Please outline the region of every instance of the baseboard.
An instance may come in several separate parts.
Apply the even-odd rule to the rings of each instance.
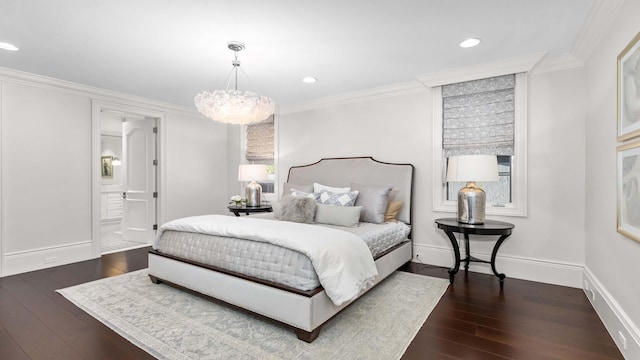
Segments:
[[[92,252],[93,246],[92,241],[82,242],[67,244],[51,247],[36,249],[5,254],[2,260],[2,277],[32,271],[62,265],[87,260],[93,258]]]
[[[545,260],[506,256],[498,254],[496,261],[496,267],[497,271],[506,275],[507,279],[514,278],[551,284],[566,286],[576,288],[582,288],[582,284],[584,269],[583,265],[556,262]],[[439,247],[427,245],[414,244],[414,257],[411,261],[446,267],[452,267],[454,263],[454,256],[451,247]],[[492,274],[490,264],[471,263],[469,269],[472,271],[481,273]],[[477,258],[489,260],[492,254],[478,253],[472,251],[472,255]]]
[[[617,302],[589,269],[585,266],[584,273],[584,281],[583,290],[611,336],[625,358],[626,359],[640,359],[640,331],[627,315]]]

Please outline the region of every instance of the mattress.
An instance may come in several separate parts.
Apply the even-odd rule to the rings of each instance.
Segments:
[[[161,237],[156,243],[155,249],[161,253],[220,268],[236,273],[279,284],[296,289],[305,291],[314,289],[321,286],[309,258],[305,255],[296,251],[267,243],[241,239],[188,232],[170,231],[164,231]],[[355,227],[345,227],[315,224],[309,226],[325,226],[350,232],[358,236],[366,243],[374,258],[380,254],[398,244],[407,240],[410,229],[406,224],[400,222],[380,224],[362,223]],[[272,214],[263,214],[261,218],[271,218]]]

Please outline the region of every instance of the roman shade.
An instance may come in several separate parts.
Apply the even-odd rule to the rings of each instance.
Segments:
[[[272,165],[274,162],[274,117],[273,115],[266,120],[262,122],[246,126],[246,160],[255,164],[259,164]]]
[[[443,149],[445,158],[458,155],[486,154],[491,155],[514,155],[515,92],[515,74],[507,75],[446,85],[442,85],[443,117]]]

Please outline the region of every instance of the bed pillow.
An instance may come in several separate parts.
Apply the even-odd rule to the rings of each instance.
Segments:
[[[318,183],[314,183],[313,186],[313,192],[318,193],[325,191],[336,193],[347,193],[351,191],[351,187],[334,187],[323,185]]]
[[[291,189],[295,189],[302,192],[308,193],[312,193],[314,190],[314,188],[313,184],[306,184],[308,185],[300,184],[295,184],[287,182],[283,184],[283,189],[282,196],[286,196],[291,194]]]
[[[352,227],[357,226],[359,222],[361,207],[357,206],[335,206],[320,204],[319,202],[316,209],[315,219],[316,223]]]
[[[319,195],[319,193],[310,193],[302,191],[292,188],[290,191],[290,194],[288,194],[289,196],[298,197],[307,197],[313,199],[317,201],[317,199]]]
[[[384,221],[387,222],[397,222],[397,217],[402,206],[403,202],[395,200],[396,201],[389,201],[387,207],[386,211],[384,215]]]
[[[275,217],[280,220],[303,223],[313,223],[315,215],[317,204],[313,198],[305,197],[284,196],[281,200],[277,209],[274,213]]]
[[[359,191],[352,191],[345,193],[335,193],[327,191],[323,191],[316,197],[316,201],[321,204],[327,205],[338,206],[354,206],[356,200],[358,196]]]
[[[359,193],[354,206],[362,206],[360,221],[379,224],[385,222],[385,214],[387,207],[389,194],[392,189],[390,186],[365,185],[352,183],[351,188],[360,192]]]

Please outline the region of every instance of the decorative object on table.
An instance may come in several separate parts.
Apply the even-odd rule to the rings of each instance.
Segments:
[[[618,147],[617,172],[617,231],[634,240],[640,242],[640,140],[627,144]]]
[[[231,200],[230,204],[235,204],[236,207],[241,207],[243,202],[243,200],[241,196],[239,195],[234,195],[229,199]]]
[[[112,178],[113,176],[113,156],[102,156],[101,159],[101,174],[102,178]]]
[[[198,111],[214,121],[231,124],[246,125],[256,123],[265,120],[275,112],[275,105],[271,99],[254,92],[238,90],[238,69],[248,78],[246,74],[240,66],[241,62],[238,59],[238,52],[246,48],[242,42],[233,41],[228,43],[228,48],[234,52],[235,58],[232,62],[233,67],[225,82],[225,89],[211,92],[204,91],[195,97],[195,105]],[[234,75],[235,81],[235,88],[229,89],[231,81],[231,75]]]
[[[341,313],[332,324],[327,325],[321,337],[311,344],[298,340],[289,329],[275,322],[267,321],[221,303],[209,301],[201,296],[164,285],[155,285],[150,282],[145,269],[71,287],[57,291],[81,309],[112,329],[118,334],[157,358],[166,359],[204,358],[209,359],[318,359],[400,359],[415,336],[448,287],[448,280],[403,272],[396,272]]]
[[[246,207],[261,206],[262,186],[255,181],[264,181],[268,179],[267,166],[260,164],[241,164],[239,167],[238,180],[242,182],[250,182],[245,186]]]
[[[640,36],[639,32],[618,56],[617,61],[617,110],[618,132],[618,141],[624,141],[635,137],[640,136]]]
[[[471,224],[482,224],[485,220],[486,196],[485,192],[475,184],[475,182],[484,181],[498,181],[498,176],[497,157],[494,155],[462,155],[458,156],[453,156],[448,159],[447,182],[467,182],[466,186],[461,189],[458,194],[458,221],[462,223]]]

